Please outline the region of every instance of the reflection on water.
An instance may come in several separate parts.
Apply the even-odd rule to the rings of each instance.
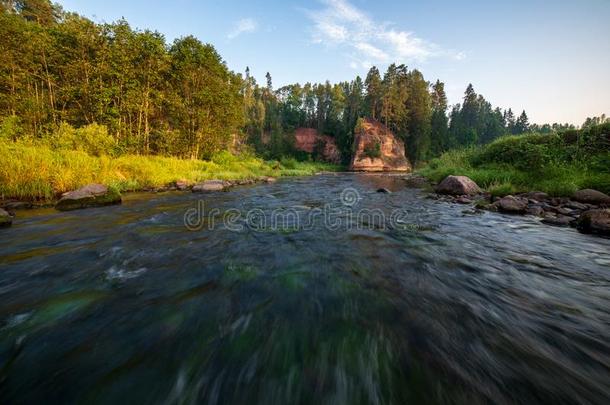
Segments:
[[[427,200],[418,190],[406,189],[399,178],[346,174],[282,180],[274,184],[237,188],[229,192],[205,195],[177,194],[130,196],[124,205],[65,213],[41,211],[20,215],[12,229],[0,231],[0,403],[313,403],[488,403],[608,403],[610,396],[610,240],[583,235],[574,231],[538,225],[535,219],[472,212],[466,207]],[[350,186],[360,193],[359,207],[383,210],[406,209],[413,228],[328,230],[320,223],[311,230],[256,232],[247,228],[235,233],[222,227],[190,233],[183,225],[183,213],[203,197],[208,208],[269,211],[289,207],[306,210],[339,200],[341,191]],[[391,194],[375,193],[379,187],[389,188]]]

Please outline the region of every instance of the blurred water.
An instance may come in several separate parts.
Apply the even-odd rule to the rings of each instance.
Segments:
[[[610,240],[539,224],[535,219],[471,212],[467,207],[428,200],[419,190],[405,189],[400,179],[358,174],[343,174],[281,180],[274,184],[235,188],[229,192],[204,195],[178,193],[129,195],[123,205],[63,213],[47,210],[20,213],[12,229],[0,230],[0,403],[252,403],[270,404],[301,403],[610,403]],[[406,222],[418,227],[330,230],[320,221],[310,230],[231,231],[218,225],[214,230],[188,231],[183,224],[183,213],[203,197],[207,209],[217,208],[222,215],[229,210],[292,208],[304,211],[339,201],[341,191],[350,186],[361,195],[356,208],[379,209],[386,213],[399,208],[407,210]],[[391,189],[391,194],[375,193],[380,186]]]

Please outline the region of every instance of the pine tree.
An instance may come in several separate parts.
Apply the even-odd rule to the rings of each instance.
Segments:
[[[431,154],[435,156],[439,155],[450,147],[450,142],[448,138],[449,134],[448,127],[448,118],[446,113],[447,107],[447,99],[443,83],[439,80],[432,86],[431,97],[432,108],[431,125]]]
[[[523,111],[517,120],[515,124],[514,131],[515,134],[522,134],[529,131],[529,121],[527,115],[525,111]]]
[[[381,105],[382,93],[382,82],[380,73],[376,66],[370,67],[370,69],[365,80],[366,94],[366,111],[367,115],[374,119],[379,119]]]

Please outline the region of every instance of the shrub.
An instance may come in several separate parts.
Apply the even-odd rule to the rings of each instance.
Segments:
[[[381,146],[379,142],[375,142],[377,143],[366,145],[363,151],[364,156],[369,158],[371,159],[380,158],[381,156]]]
[[[18,139],[22,136],[23,132],[23,128],[21,126],[21,121],[19,117],[15,116],[8,116],[3,118],[0,124],[0,140],[9,141],[14,141]]]
[[[76,130],[76,136],[78,140],[77,147],[76,149],[85,151],[91,155],[98,156],[105,154],[113,154],[116,143],[113,137],[109,135],[106,126],[93,123]]]

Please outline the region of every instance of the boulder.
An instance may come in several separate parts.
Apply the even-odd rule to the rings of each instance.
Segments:
[[[222,191],[229,185],[225,181],[219,180],[208,180],[195,184],[192,188],[192,192],[196,193],[197,192],[203,192]]]
[[[542,216],[544,212],[544,210],[541,206],[535,205],[531,206],[529,206],[526,211],[526,214],[536,216]]]
[[[21,201],[4,201],[0,206],[0,208],[4,208],[4,209],[9,211],[14,210],[25,209],[29,209],[33,207],[33,205],[31,202]]]
[[[455,199],[455,201],[456,203],[461,204],[471,204],[472,202],[473,201],[469,198],[465,196],[461,196]]]
[[[450,175],[445,178],[436,188],[436,192],[440,194],[461,195],[472,195],[479,194],[481,191],[477,184],[469,178],[465,176],[454,176]]]
[[[547,193],[542,192],[538,191],[532,191],[520,195],[520,196],[533,200],[540,202],[545,200],[549,197]]]
[[[579,231],[583,233],[589,233],[610,236],[610,209],[597,209],[593,210],[589,210],[583,213],[577,220],[576,224]]]
[[[122,200],[120,193],[114,189],[110,189],[106,186],[101,184],[90,184],[77,190],[68,192],[63,194],[60,200],[56,203],[55,208],[61,211],[66,211],[78,209],[111,205],[120,204]]]
[[[565,207],[575,210],[587,210],[588,208],[588,206],[584,204],[575,201],[571,201],[567,203],[566,202]]]
[[[510,195],[504,197],[500,199],[494,203],[498,208],[499,211],[507,213],[521,214],[526,212],[528,205],[526,199],[515,197]]]
[[[377,193],[384,193],[388,194],[392,192],[386,188],[379,188],[378,190],[377,188]]]
[[[365,171],[370,172],[391,171],[410,172],[412,168],[405,155],[405,146],[388,128],[377,121],[368,118],[362,120],[360,125],[356,128],[353,147],[354,153],[350,164],[349,169],[353,171]]]
[[[566,227],[570,225],[575,219],[567,216],[559,215],[561,216],[553,217],[548,217],[544,218],[541,222],[545,224],[555,226],[562,227]]]
[[[339,164],[341,161],[341,154],[337,146],[333,137],[319,134],[317,130],[313,128],[297,128],[295,132],[295,143],[294,145],[297,150],[318,155],[320,157],[325,161],[332,163]]]
[[[0,208],[0,228],[6,227],[10,227],[12,224],[13,217],[6,211],[4,209]]]
[[[610,204],[610,196],[607,195],[599,191],[591,189],[585,189],[576,191],[571,199],[581,203],[594,204],[598,205],[603,204]]]

